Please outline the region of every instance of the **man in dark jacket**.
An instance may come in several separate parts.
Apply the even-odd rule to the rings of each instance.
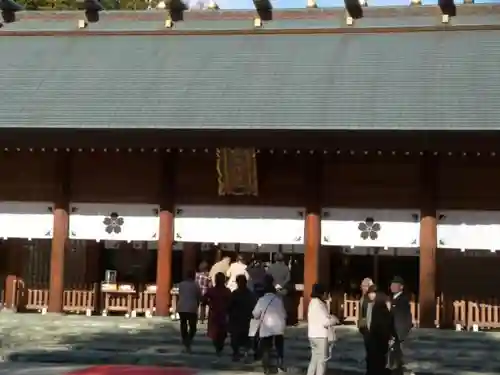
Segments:
[[[404,289],[404,282],[401,277],[395,276],[390,287],[392,295],[391,302],[392,338],[390,347],[391,353],[390,368],[393,375],[404,375],[403,344],[407,338],[413,326],[411,309],[409,298],[403,293]]]
[[[250,345],[249,340],[249,331],[250,321],[252,317],[252,312],[257,301],[253,292],[248,289],[246,277],[243,275],[238,275],[236,278],[237,288],[231,294],[231,298],[228,311],[230,332],[231,336],[231,344],[233,351],[233,360],[238,361],[240,358],[240,349],[243,348],[245,352],[244,355],[247,356]]]
[[[367,300],[366,307],[365,324],[362,331],[365,339],[367,375],[386,375],[390,371],[386,368],[387,362],[387,355],[392,331],[391,326],[391,316],[389,308],[389,298],[384,293],[378,292],[375,285],[372,285],[368,288],[366,296]]]

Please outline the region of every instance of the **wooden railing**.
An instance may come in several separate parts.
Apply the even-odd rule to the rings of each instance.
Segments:
[[[465,326],[472,329],[481,328],[493,329],[500,328],[500,307],[497,301],[495,304],[480,302],[470,302],[466,305],[467,307],[467,322]],[[460,308],[465,310],[465,306]]]
[[[87,315],[91,315],[95,309],[96,303],[97,285],[87,284],[83,284],[79,285],[75,285],[74,287],[65,289],[63,295],[63,311],[70,313],[86,313]]]
[[[42,311],[48,307],[49,297],[49,292],[48,288],[32,287],[34,288],[28,287],[24,288],[25,298],[25,303],[23,308],[27,310],[38,310]]]
[[[34,311],[45,312],[48,307],[49,299],[49,288],[47,284],[35,285],[27,285],[23,282],[18,280],[15,284],[15,305],[19,311]],[[91,284],[72,285],[65,289],[63,295],[63,311],[71,313],[76,313],[93,311],[96,304],[96,293],[95,286]]]
[[[134,316],[141,314],[151,316],[155,314],[156,292],[145,287],[141,292],[132,291],[128,292],[110,293],[101,292],[99,284],[82,284],[66,287],[63,296],[63,311],[69,313],[80,313],[93,314],[122,313]],[[477,301],[458,300],[453,302],[453,323],[469,330],[482,329],[495,329],[500,328],[500,300]],[[48,306],[49,298],[49,290],[48,285],[26,285],[21,281],[16,282],[15,305],[19,311],[32,311],[45,312]],[[345,323],[355,323],[358,319],[359,308],[357,299],[344,294],[344,298],[336,299],[329,301],[330,308],[342,317]],[[411,301],[411,309],[415,326],[419,325],[419,306],[417,302]],[[438,326],[441,319],[442,304],[441,299],[437,297],[436,304],[436,326]],[[296,304],[298,320],[303,320],[303,298],[299,297]],[[177,289],[172,289],[172,312],[175,312],[178,298]],[[0,303],[4,302],[4,291],[0,291]]]
[[[482,329],[491,329],[500,328],[500,301],[495,300],[483,301],[472,301],[461,300],[453,302],[453,323],[469,330]],[[358,300],[345,295],[342,307],[342,316],[345,323],[354,323],[358,321],[359,305]],[[410,301],[414,325],[418,327],[420,313],[419,304],[414,301]],[[436,326],[438,326],[441,319],[442,303],[440,298],[436,298]]]

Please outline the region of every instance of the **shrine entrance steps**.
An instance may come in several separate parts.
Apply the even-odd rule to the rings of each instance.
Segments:
[[[147,319],[143,318],[127,319],[120,317],[96,317],[0,313],[0,338],[2,342],[0,354],[5,362],[60,363],[89,365],[94,364],[129,364],[183,366],[216,370],[259,372],[260,363],[245,364],[232,362],[228,345],[220,363],[213,363],[215,358],[212,346],[205,333],[205,326],[201,325],[193,346],[193,354],[183,354],[179,337],[179,324],[165,319],[155,318]],[[419,374],[476,374],[487,375],[500,373],[500,333],[442,331],[438,330],[415,329],[406,349],[408,368]],[[333,357],[329,364],[332,374],[339,375],[363,372],[364,363],[363,343],[355,327],[338,327],[338,342],[333,351]],[[309,355],[306,326],[302,325],[287,330],[286,337],[285,360],[292,373],[303,373],[308,363]]]

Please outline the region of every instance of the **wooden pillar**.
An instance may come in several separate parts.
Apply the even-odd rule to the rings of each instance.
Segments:
[[[318,281],[324,285],[328,288],[330,287],[331,271],[331,257],[332,247],[325,247],[321,246],[319,252],[319,262],[318,269],[319,267]]]
[[[21,274],[21,267],[23,260],[21,249],[19,247],[19,240],[15,239],[10,239],[3,241],[5,242],[3,250],[7,252],[6,257],[5,289],[5,308],[15,310],[18,308],[17,293],[19,287],[18,283],[22,283]]]
[[[182,257],[182,274],[184,279],[187,276],[189,272],[197,271],[197,259],[199,243],[184,243]]]
[[[175,191],[175,176],[176,154],[172,153],[167,153],[161,156],[161,182],[159,188],[159,203],[160,207],[159,218],[159,229],[156,284],[157,288],[156,295],[156,314],[159,316],[168,316],[170,312],[171,302],[172,276],[172,259],[174,236],[174,221],[175,199],[174,195]]]
[[[68,152],[61,152],[57,154],[56,161],[55,186],[57,187],[54,196],[54,206],[53,213],[54,219],[50,263],[50,276],[49,295],[48,312],[59,313],[63,311],[64,276],[65,250],[68,238],[69,222],[69,205],[70,201],[71,173],[72,155]]]
[[[420,327],[427,328],[434,328],[436,316],[436,260],[437,238],[437,182],[438,176],[437,159],[427,154],[421,158],[420,167],[420,261],[419,293],[420,313]]]
[[[100,283],[104,278],[104,274],[102,274],[102,268],[100,262],[100,257],[102,249],[102,243],[96,241],[87,240],[85,243],[86,258],[86,262],[85,283]]]
[[[305,246],[304,263],[304,284],[303,305],[304,317],[307,317],[307,309],[313,284],[318,283],[319,271],[319,258],[321,246],[321,194],[322,188],[321,184],[322,180],[322,160],[320,155],[313,154],[306,157],[305,163],[304,180],[304,195],[306,207],[305,218],[304,242]]]
[[[378,248],[374,248],[373,257],[373,281],[377,286],[379,282],[379,267],[380,257]]]

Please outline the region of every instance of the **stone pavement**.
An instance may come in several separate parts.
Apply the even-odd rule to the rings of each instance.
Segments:
[[[59,364],[51,365],[36,363],[0,363],[0,375],[86,375],[90,374],[95,375],[136,375],[138,372],[142,375],[146,375],[144,367],[138,366],[128,366],[122,369],[112,369],[116,366],[95,366],[63,365]],[[226,375],[226,372],[210,371],[191,371],[187,369],[186,373],[198,375]],[[177,372],[175,368],[162,368],[158,369],[163,372],[155,375],[186,375],[181,373]],[[261,375],[257,373],[236,372],[231,375]],[[153,366],[147,370],[157,370]]]
[[[29,363],[26,364],[22,363],[10,363],[0,363],[0,375],[64,375],[68,372],[76,370],[81,368],[81,366],[69,365],[49,365]]]
[[[0,357],[6,362],[28,363],[33,362],[83,364],[100,364],[104,363],[183,366],[216,370],[255,372],[260,370],[259,364],[233,363],[227,355],[217,364],[213,363],[213,350],[201,326],[191,355],[182,354],[179,342],[178,323],[158,318],[147,319],[143,318],[127,319],[120,317],[95,317],[0,313]],[[459,332],[418,329],[413,332],[406,353],[408,367],[417,374],[491,375],[500,373],[500,333],[470,332]],[[351,374],[363,371],[363,346],[360,336],[353,327],[338,327],[338,342],[329,365],[333,374]],[[287,364],[293,372],[303,372],[307,365],[309,354],[305,326],[291,328],[287,331],[286,358]]]

